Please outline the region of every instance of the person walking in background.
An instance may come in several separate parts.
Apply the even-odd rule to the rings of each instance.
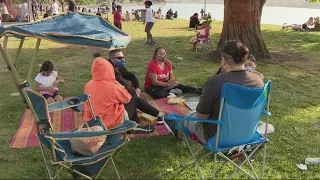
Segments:
[[[34,0],[31,1],[31,6],[32,10],[33,20],[36,21],[38,17],[37,10],[37,6],[38,6],[36,1]]]
[[[114,26],[115,26],[120,29],[122,30],[122,21],[126,19],[123,19],[122,16],[122,8],[119,4],[117,7],[117,10],[118,11],[114,12]]]
[[[59,13],[59,6],[56,2],[56,0],[53,0],[52,7],[51,5],[52,11],[52,15],[58,15]]]
[[[145,31],[147,35],[147,43],[146,41],[145,45],[149,44],[147,45],[154,45],[156,44],[151,33],[151,31],[154,25],[154,21],[155,23],[153,16],[151,6],[152,6],[152,2],[150,1],[145,1],[145,8],[147,9],[141,9],[138,11],[145,12],[145,20],[146,24],[145,27]]]
[[[203,19],[205,15],[205,12],[202,8],[200,12],[201,18],[202,19]]]

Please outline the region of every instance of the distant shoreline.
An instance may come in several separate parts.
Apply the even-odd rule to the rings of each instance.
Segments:
[[[265,7],[277,7],[294,8],[299,8],[316,9],[320,9],[320,1],[317,5],[318,7],[306,7],[287,5],[283,5],[279,6],[279,5],[266,4]],[[169,2],[165,3],[154,3],[154,5],[159,5],[176,4],[203,4],[205,3],[191,2],[186,3],[184,2]],[[79,5],[77,6],[89,8],[98,7],[104,7],[109,6],[107,7],[111,8],[111,3],[110,5],[104,4],[93,4],[89,5]],[[144,5],[145,4],[136,2],[137,3],[119,3],[116,5],[127,6],[140,6],[144,7]],[[216,2],[218,3],[207,3],[208,5],[210,4],[214,4],[223,5],[223,3],[222,3]],[[313,4],[317,4],[315,3],[310,3]],[[320,17],[320,13],[319,11],[319,15]]]
[[[267,3],[263,6],[272,7],[278,7],[295,8],[303,8],[316,9],[320,9],[320,2],[318,3],[309,3],[302,6],[298,5],[289,5],[291,4],[287,5],[283,4],[279,5],[272,4],[268,4],[268,0]],[[193,2],[187,2],[189,3],[181,2],[169,2],[171,1],[167,2],[168,4],[172,3],[179,4],[203,4],[205,3]],[[223,3],[220,2],[210,3],[207,2],[207,4],[217,4],[221,5],[222,3],[222,5],[225,3],[221,2]],[[320,15],[320,12],[319,13]]]

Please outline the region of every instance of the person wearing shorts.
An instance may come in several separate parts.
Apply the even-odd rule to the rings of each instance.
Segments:
[[[152,6],[152,2],[150,1],[145,1],[145,7],[146,9],[142,11],[145,11],[145,20],[146,24],[145,27],[145,31],[147,35],[147,42],[144,44],[155,45],[155,41],[153,39],[153,35],[152,37],[151,31],[154,25],[154,21],[155,23],[153,16],[152,9],[150,7]]]

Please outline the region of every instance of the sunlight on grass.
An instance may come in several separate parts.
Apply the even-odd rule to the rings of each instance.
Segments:
[[[281,26],[269,25],[262,25],[263,36],[273,56],[272,60],[258,60],[258,70],[264,74],[266,80],[271,79],[273,83],[271,98],[271,108],[272,116],[270,122],[275,126],[276,130],[270,137],[270,142],[268,146],[268,153],[266,173],[266,178],[289,179],[297,178],[302,179],[319,179],[320,166],[309,166],[307,171],[297,170],[296,163],[304,163],[305,158],[319,156],[320,122],[320,101],[319,97],[320,77],[320,50],[320,33],[309,33],[286,31],[281,31]],[[172,137],[153,137],[149,138],[133,139],[128,145],[122,148],[116,153],[115,160],[120,171],[122,178],[138,179],[147,178],[162,178],[171,179],[175,178],[188,179],[200,178],[194,167],[190,167],[180,174],[175,170],[189,155],[186,145],[182,142],[178,142]],[[17,91],[12,81],[11,74],[7,71],[4,62],[0,56],[0,79],[1,83],[0,94],[0,150],[0,178],[16,178],[41,179],[45,177],[43,165],[39,148],[17,149],[9,149],[9,145],[19,125],[21,117],[25,107],[20,97],[11,97],[10,94]],[[191,51],[189,41],[191,37],[195,35],[194,31],[187,29],[188,21],[179,19],[172,21],[157,21],[152,32],[158,45],[166,48],[168,57],[173,63],[174,73],[180,82],[195,86],[200,86],[211,76],[215,73],[220,64],[220,58],[213,58],[209,61],[203,60],[201,54]],[[91,77],[91,69],[93,48],[80,48],[54,43],[42,40],[36,65],[46,60],[53,61],[55,68],[66,81],[60,88],[64,96],[70,96],[80,94],[84,85]],[[123,29],[131,35],[132,41],[125,51],[126,61],[126,66],[136,74],[140,81],[140,86],[142,89],[147,65],[151,58],[155,47],[151,46],[144,46],[146,36],[144,32],[144,26],[139,22],[124,22]],[[22,76],[25,77],[29,62],[32,58],[36,39],[27,38],[17,64],[17,68]],[[212,37],[212,48],[214,49],[222,28],[222,22],[215,22]],[[211,178],[212,158],[200,162],[206,177]],[[219,164],[226,169],[219,169],[219,178],[227,178],[227,174],[232,172],[233,168],[229,165],[220,160]],[[13,58],[20,42],[15,39],[10,39],[8,49]],[[104,172],[101,178],[117,178],[111,167],[107,166],[111,169]],[[261,167],[261,154],[254,158],[254,166]],[[72,178],[66,171],[61,178]],[[33,70],[33,77],[40,71],[38,67]],[[246,178],[242,174],[238,174],[235,178]],[[107,52],[103,52],[103,56],[107,57]],[[169,172],[165,170],[169,168],[174,168]],[[182,56],[183,60],[177,58]]]

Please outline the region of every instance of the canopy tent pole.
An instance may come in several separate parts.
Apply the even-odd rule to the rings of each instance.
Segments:
[[[7,65],[7,67],[9,67],[11,71],[12,77],[13,75],[14,82],[23,100],[26,100],[23,97],[23,95],[21,89],[19,87],[20,83],[21,85],[21,80],[15,67],[16,66],[14,66],[9,54],[8,53],[6,49],[1,46],[1,43],[0,46],[0,50],[4,60],[5,60],[5,61]],[[7,40],[9,39],[5,38],[4,43],[7,44]]]
[[[31,22],[31,18],[30,15],[31,15],[30,11],[31,9],[30,0],[27,0],[27,4],[28,14],[28,22]]]
[[[204,14],[206,14],[206,12],[207,0],[205,0],[204,9]]]
[[[26,102],[32,113],[33,114],[36,121],[37,122],[39,122],[39,120],[38,116],[35,116],[36,114],[35,110],[32,105],[29,98],[28,97],[25,90],[23,90],[23,86],[22,85],[21,80],[17,71],[11,59],[11,58],[6,49],[2,48],[1,43],[0,46],[0,50],[3,57],[7,65],[7,66],[11,68],[11,73],[18,90],[21,96],[22,100]],[[8,40],[4,40],[6,41]],[[8,42],[4,42],[6,43]],[[20,87],[21,85],[21,89]]]
[[[42,39],[38,38],[37,41],[35,48],[35,52],[34,56],[29,65],[27,76],[27,82],[28,80],[30,84],[31,81],[31,77],[33,68],[39,51],[39,48],[41,40]]]
[[[17,63],[19,55],[20,55],[21,50],[24,43],[25,37],[23,37],[20,41],[19,48],[18,49],[14,63],[15,65]]]
[[[3,45],[3,49],[6,51],[7,51],[8,37],[7,33],[4,37]]]

